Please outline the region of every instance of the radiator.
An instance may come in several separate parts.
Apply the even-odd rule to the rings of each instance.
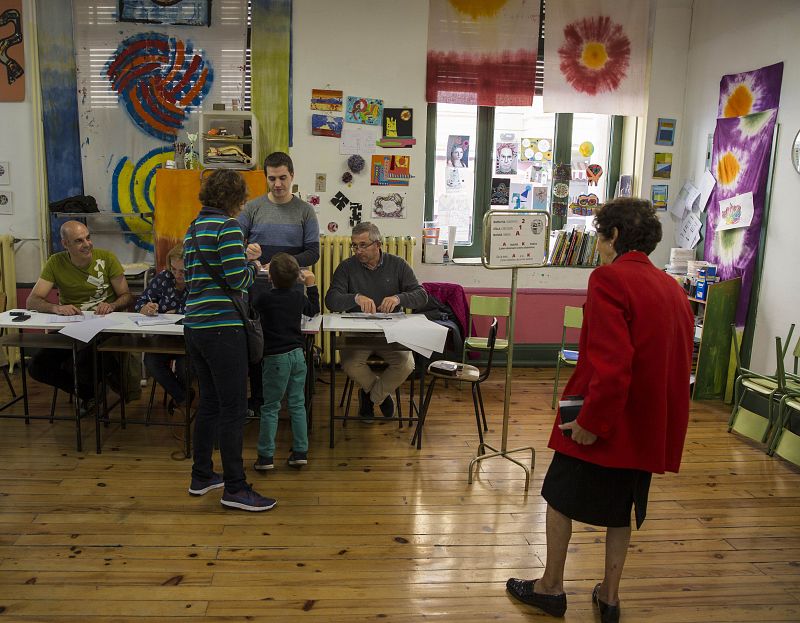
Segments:
[[[0,235],[0,296],[0,300],[4,301],[4,306],[0,307],[0,311],[15,308],[17,304],[16,287],[16,276],[14,250],[14,240],[12,235]],[[12,369],[19,357],[18,350],[15,348],[6,349],[0,346],[0,367],[10,362]]]
[[[352,255],[350,248],[351,238],[347,236],[330,236],[322,235],[320,239],[320,258],[313,268],[321,300],[321,306],[323,313],[328,312],[325,303],[325,296],[331,283],[334,272],[340,263]],[[409,236],[385,236],[381,238],[383,251],[400,257],[413,267],[414,248],[416,244],[416,238]],[[323,364],[330,364],[329,334],[322,332],[316,338],[315,343],[321,350]]]

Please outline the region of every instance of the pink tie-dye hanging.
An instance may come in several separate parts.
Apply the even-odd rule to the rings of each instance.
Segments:
[[[540,18],[540,0],[430,0],[427,61],[426,100],[430,102],[494,106],[530,106],[533,100]]]
[[[742,277],[742,287],[736,315],[736,326],[743,326],[747,315],[756,257],[758,253],[771,153],[782,79],[783,62],[757,70],[724,76],[721,81],[719,107],[712,152],[712,172],[717,182],[708,203],[704,249],[705,260],[717,265],[721,280]],[[740,221],[741,226],[730,228],[732,219],[725,211],[738,204],[750,204],[748,193],[752,195],[752,218],[748,225],[746,219]]]
[[[649,3],[642,0],[557,0],[546,4],[544,66],[544,111],[549,112],[577,112],[633,116],[643,116],[646,110],[647,92],[645,81],[649,26]]]

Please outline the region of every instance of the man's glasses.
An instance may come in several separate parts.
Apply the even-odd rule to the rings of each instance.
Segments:
[[[356,251],[360,250],[362,251],[377,243],[379,241],[372,241],[368,243],[357,243],[359,244],[354,243],[350,244],[350,246],[351,250]]]

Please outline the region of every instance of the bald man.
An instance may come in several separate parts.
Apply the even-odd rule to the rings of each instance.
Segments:
[[[132,298],[120,263],[114,254],[108,251],[94,248],[88,228],[78,221],[67,221],[60,227],[60,235],[65,251],[54,254],[49,258],[27,301],[27,308],[35,311],[61,315],[76,315],[90,310],[101,315],[124,310],[132,304]],[[73,392],[72,375],[72,356],[70,351],[44,349],[34,355],[29,368],[30,375],[36,380],[69,392]],[[93,397],[90,349],[79,351],[78,365],[79,397],[86,400]],[[59,303],[51,303],[46,300],[54,286],[58,287]]]

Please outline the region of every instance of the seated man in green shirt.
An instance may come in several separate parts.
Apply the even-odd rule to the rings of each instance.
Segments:
[[[66,250],[52,255],[48,260],[27,301],[27,308],[35,311],[68,316],[90,311],[103,315],[128,308],[133,301],[120,262],[111,252],[94,248],[88,228],[78,221],[67,221],[60,228],[61,241]],[[57,387],[68,393],[73,392],[72,353],[68,350],[43,349],[34,355],[29,366],[30,376],[40,382]],[[89,399],[94,397],[92,377],[91,350],[87,348],[78,352],[78,393],[80,399]],[[59,290],[59,303],[51,303],[46,300],[55,285]]]

